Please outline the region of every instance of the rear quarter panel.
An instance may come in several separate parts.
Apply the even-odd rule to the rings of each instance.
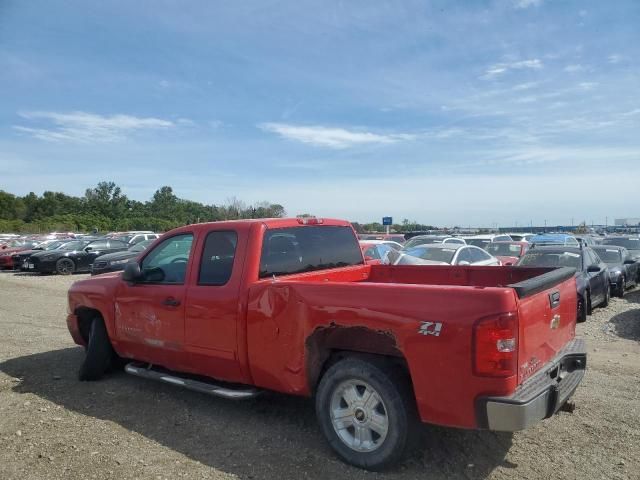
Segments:
[[[315,387],[309,374],[318,366],[313,363],[323,360],[309,347],[314,338],[337,338],[332,347],[348,345],[350,350],[404,357],[409,367],[420,416],[423,421],[437,424],[472,428],[476,426],[474,399],[481,394],[507,394],[515,389],[518,378],[496,379],[473,376],[472,370],[472,326],[478,318],[517,309],[515,293],[507,288],[407,285],[398,284],[262,281],[253,285],[249,290],[247,321],[248,355],[252,378],[257,386],[293,394],[310,395]],[[439,336],[419,334],[422,322],[440,322],[442,326]],[[332,335],[339,330],[345,335]]]

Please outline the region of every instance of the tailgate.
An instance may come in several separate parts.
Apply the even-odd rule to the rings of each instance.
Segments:
[[[563,268],[545,274],[520,283],[512,285],[519,297],[518,316],[519,321],[518,374],[518,384],[522,383],[552,359],[574,338],[577,314],[577,296],[574,270]]]

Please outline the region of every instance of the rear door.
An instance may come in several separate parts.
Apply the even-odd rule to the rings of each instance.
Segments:
[[[246,249],[247,236],[245,232],[226,228],[222,230],[211,228],[197,245],[194,263],[198,270],[192,272],[187,292],[185,319],[185,344],[189,357],[190,369],[209,376],[224,380],[237,382],[243,380],[238,353],[237,325],[240,313],[239,295],[242,278],[244,257],[238,254]]]
[[[522,382],[528,378],[556,355],[575,335],[575,329],[577,313],[577,296],[575,278],[570,278],[548,289],[519,300],[518,317],[519,321],[518,380]]]

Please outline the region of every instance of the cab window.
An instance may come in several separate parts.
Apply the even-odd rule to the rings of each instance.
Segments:
[[[143,282],[150,283],[175,284],[183,284],[185,279],[186,269],[190,256],[193,239],[193,235],[189,233],[174,236],[166,239],[156,246],[142,261],[141,269],[143,276]]]
[[[202,255],[199,272],[198,281],[199,285],[221,286],[228,282],[232,274],[236,248],[237,244],[237,233],[233,231],[212,231],[207,235]]]

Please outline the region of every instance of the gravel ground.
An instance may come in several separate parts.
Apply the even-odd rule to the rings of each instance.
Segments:
[[[497,479],[640,479],[640,290],[628,293],[624,299],[613,299],[608,309],[596,309],[586,324],[578,325],[578,334],[587,338],[589,349],[589,371],[574,398],[577,407],[572,414],[563,412],[526,431],[513,434],[467,431],[425,426],[419,449],[394,469],[380,475],[348,467],[336,458],[325,444],[316,423],[312,402],[269,393],[249,402],[226,401],[118,373],[99,382],[79,383],[75,376],[84,352],[72,343],[65,324],[67,287],[85,275],[69,277],[0,273],[0,479],[102,479],[247,478],[251,479],[326,478],[355,480],[364,478]]]

